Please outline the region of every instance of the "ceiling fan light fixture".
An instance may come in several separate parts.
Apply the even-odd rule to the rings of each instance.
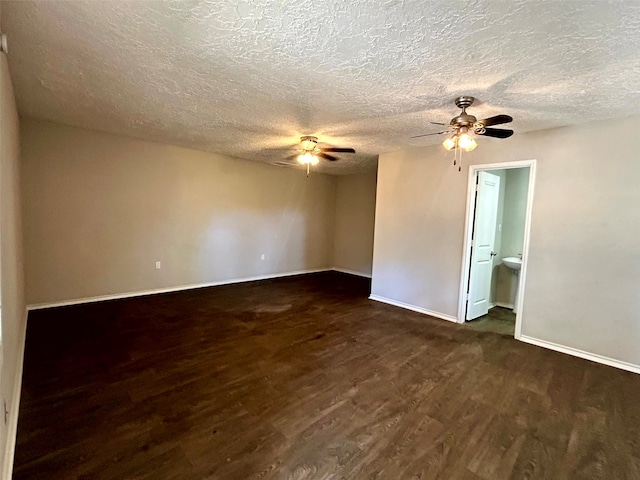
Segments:
[[[451,150],[455,148],[457,144],[457,139],[456,135],[453,135],[453,136],[446,138],[442,144],[445,149],[447,150]]]
[[[477,146],[477,142],[467,133],[462,133],[458,138],[458,146],[468,152],[474,150]]]
[[[310,167],[313,166],[318,165],[321,159],[333,162],[340,159],[330,153],[350,153],[354,154],[357,152],[352,148],[348,148],[324,146],[318,146],[318,137],[307,135],[300,137],[299,149],[297,149],[298,153],[287,158],[292,159],[297,158],[298,162],[306,167],[307,177],[310,173]]]
[[[301,164],[306,165],[310,164],[314,165],[318,164],[319,160],[318,157],[311,152],[309,151],[308,151],[298,156],[298,160]]]

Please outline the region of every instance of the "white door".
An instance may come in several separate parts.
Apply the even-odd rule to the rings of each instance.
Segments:
[[[494,251],[497,214],[499,197],[500,177],[480,170],[477,186],[477,191],[473,232],[472,248],[466,320],[471,320],[488,313]]]

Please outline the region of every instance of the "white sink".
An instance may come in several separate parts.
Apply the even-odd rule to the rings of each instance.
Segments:
[[[507,267],[515,271],[519,271],[520,270],[522,265],[522,261],[520,258],[516,257],[507,257],[502,259],[502,263]]]

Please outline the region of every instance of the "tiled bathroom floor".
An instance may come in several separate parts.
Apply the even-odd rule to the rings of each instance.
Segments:
[[[464,323],[469,328],[478,331],[485,331],[497,333],[503,335],[513,336],[515,328],[515,318],[516,316],[511,309],[500,307],[494,307],[489,310],[488,314],[471,321]]]

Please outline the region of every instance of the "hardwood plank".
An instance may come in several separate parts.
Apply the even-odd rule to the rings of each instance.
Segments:
[[[555,479],[560,478],[557,473],[558,464],[562,456],[562,452],[532,437],[527,437],[521,449],[511,474],[511,478],[537,480]]]
[[[493,480],[519,478],[638,479],[640,440],[640,376],[521,343],[504,335],[455,324],[368,300],[369,280],[332,272],[30,312],[15,465],[15,479],[198,479],[444,479]]]

